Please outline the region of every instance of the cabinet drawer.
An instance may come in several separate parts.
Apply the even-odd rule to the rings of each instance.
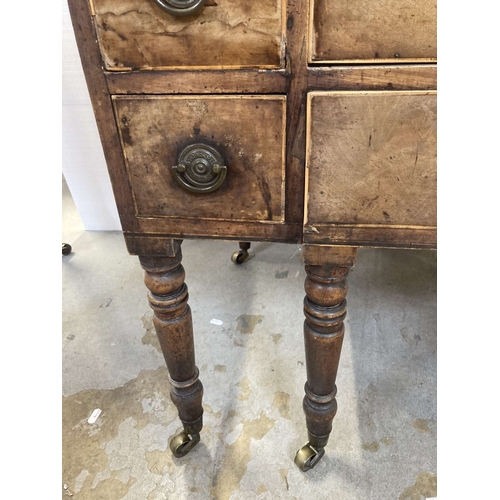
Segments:
[[[313,14],[310,18],[310,49],[309,54],[310,62],[329,62],[333,63],[360,62],[414,62],[435,61],[437,56],[436,0],[312,0]]]
[[[159,6],[159,0],[90,0],[93,4],[96,28],[100,47],[106,69],[111,70],[175,68],[253,68],[276,68],[281,66],[282,59],[283,19],[282,0],[266,0],[255,2],[244,0],[205,0],[201,10],[190,16],[172,15]],[[182,0],[173,0],[173,4],[183,4]],[[165,5],[170,0],[161,0]]]
[[[214,219],[232,221],[284,221],[285,120],[286,98],[282,96],[114,96],[113,100],[130,184],[134,200],[136,216],[142,218]],[[214,173],[216,164],[226,169]]]
[[[398,92],[313,92],[308,95],[308,123],[306,181],[307,201],[307,212],[305,216],[305,232],[319,238],[323,235],[327,240],[338,228],[369,228],[364,237],[368,238],[364,243],[374,242],[380,235],[377,228],[390,227],[408,235],[403,229],[436,228],[436,92],[402,91]],[[354,234],[344,232],[347,239]]]

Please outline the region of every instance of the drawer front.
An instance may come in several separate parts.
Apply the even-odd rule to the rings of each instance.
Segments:
[[[201,10],[189,16],[172,15],[161,7],[158,0],[92,0],[99,43],[106,69],[111,70],[175,68],[216,68],[243,67],[278,68],[282,61],[283,17],[282,0],[266,0],[255,2],[244,0],[205,0]],[[170,0],[161,0],[165,5]]]
[[[435,61],[437,56],[436,0],[313,0],[313,14],[310,18],[310,62],[414,62]]]
[[[286,97],[282,96],[134,96],[114,96],[113,100],[130,184],[134,200],[136,216],[145,219],[172,218],[201,220],[210,219],[237,221],[282,222],[284,218],[285,126]],[[164,222],[157,225],[164,227]]]
[[[307,210],[305,217],[305,232],[316,235],[322,232],[326,235],[344,226],[374,228],[373,234],[377,237],[376,228],[389,227],[396,229],[434,228],[436,224],[436,93],[427,91],[376,92],[314,92],[308,95],[308,125],[306,174]]]

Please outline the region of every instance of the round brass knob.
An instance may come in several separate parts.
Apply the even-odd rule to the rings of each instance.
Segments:
[[[186,16],[191,15],[195,13],[204,6],[204,0],[156,0],[156,2],[161,8],[167,12],[172,15],[179,16]]]
[[[217,150],[210,146],[198,143],[186,147],[179,156],[177,165],[172,167],[175,179],[186,189],[192,192],[199,193],[207,193],[212,192],[219,188],[225,180],[227,172],[227,167],[223,165],[223,158]]]

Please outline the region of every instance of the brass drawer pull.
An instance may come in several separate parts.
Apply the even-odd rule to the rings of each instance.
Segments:
[[[191,15],[195,13],[204,6],[204,0],[156,0],[156,2],[161,8],[167,12],[172,15],[179,16],[186,16]]]
[[[199,193],[209,193],[214,191],[220,187],[226,178],[227,171],[227,167],[223,165],[224,162],[222,157],[218,151],[212,147],[204,144],[197,143],[186,147],[179,156],[177,165],[172,167],[175,179],[186,189],[192,192]]]

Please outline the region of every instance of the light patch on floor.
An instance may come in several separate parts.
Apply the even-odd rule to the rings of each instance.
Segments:
[[[402,339],[410,345],[415,347],[418,346],[419,342],[421,341],[421,337],[417,333],[409,332],[409,327],[406,326],[400,329]]]
[[[274,343],[277,345],[281,342],[283,335],[279,333],[277,334],[272,334],[272,338]]]
[[[378,441],[374,441],[369,443],[364,443],[362,444],[362,448],[367,451],[373,452],[377,452],[378,451],[380,446]]]
[[[164,451],[154,450],[150,452],[148,451],[145,455],[148,469],[154,474],[161,475],[165,473],[173,474],[175,466],[173,461],[169,454]]]
[[[279,471],[282,478],[286,485],[286,491],[289,491],[288,474],[288,469],[280,469]]]
[[[240,421],[231,431],[227,434],[225,438],[225,442],[229,445],[233,444],[237,441],[241,434],[243,430],[243,425]]]
[[[241,401],[244,401],[249,399],[251,393],[250,384],[250,380],[246,377],[244,377],[236,386],[240,389],[240,393],[237,398]]]
[[[229,500],[233,492],[237,490],[246,471],[247,465],[251,457],[250,450],[250,444],[251,440],[259,440],[263,438],[275,424],[275,420],[271,419],[261,412],[257,419],[249,420],[244,419],[241,423],[241,432],[239,436],[225,451],[222,461],[222,466],[214,476],[212,480],[211,498],[219,500]]]
[[[429,498],[437,497],[437,475],[429,472],[421,472],[416,479],[415,484],[405,489],[399,496],[399,500],[419,500]]]
[[[237,320],[238,321],[237,330],[241,333],[245,334],[249,334],[253,333],[255,328],[259,324],[263,322],[264,316],[260,315],[253,315],[243,314],[238,317]]]
[[[133,435],[135,439],[144,428],[151,425],[161,427],[176,420],[175,407],[170,404],[164,407],[163,403],[169,399],[169,388],[166,367],[157,370],[141,372],[139,377],[118,388],[109,390],[86,390],[68,397],[63,397],[63,412],[65,424],[63,428],[63,481],[81,498],[123,498],[134,484],[140,479],[137,475],[137,464],[132,464],[130,458],[120,464],[125,455],[116,454],[109,448],[110,444],[121,438],[128,443]],[[102,412],[94,424],[89,424],[87,419],[95,408],[101,408]],[[132,472],[125,477],[123,470],[130,467]],[[154,402],[144,405],[144,401]]]
[[[380,443],[381,443],[386,446],[389,446],[393,444],[394,438],[391,436],[386,436],[380,439]]]
[[[153,322],[153,314],[152,312],[144,314],[141,319],[145,332],[142,338],[142,344],[146,345],[150,345],[154,347],[158,352],[162,353],[160,343],[157,336],[155,328]]]
[[[413,426],[418,432],[423,433],[430,433],[429,422],[427,419],[415,419],[413,422]]]
[[[273,402],[273,407],[277,408],[282,418],[290,419],[290,395],[284,392],[276,392]]]
[[[257,489],[256,494],[259,495],[268,491],[266,487],[261,483],[260,483]]]
[[[278,279],[284,279],[288,278],[289,272],[288,270],[283,270],[285,271],[277,271],[275,274],[275,278]]]
[[[76,477],[75,482],[74,491],[75,493],[79,493],[82,488],[85,481],[90,474],[88,470],[85,469]]]

